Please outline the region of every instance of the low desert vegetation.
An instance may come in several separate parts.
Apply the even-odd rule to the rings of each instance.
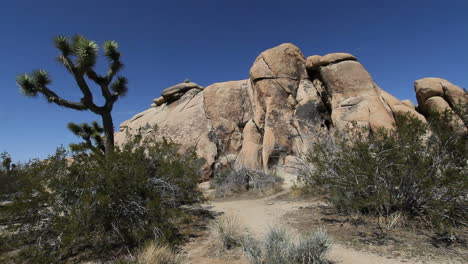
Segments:
[[[131,254],[113,261],[105,262],[111,264],[183,264],[187,263],[185,258],[183,255],[176,252],[169,246],[165,244],[158,243],[154,241],[150,241],[152,242],[147,243],[143,248],[135,252],[135,255]]]
[[[255,238],[248,230],[242,227],[237,218],[233,215],[222,216],[214,223],[213,230],[215,238],[215,242],[218,248],[219,254],[228,254],[229,251],[240,249],[252,264],[322,264],[329,263],[326,259],[326,254],[330,249],[332,244],[330,239],[326,232],[321,229],[307,233],[299,237],[296,236],[282,226],[276,226],[270,227],[266,234],[260,239]]]
[[[143,250],[140,252],[136,258],[136,264],[181,264],[185,263],[183,256],[173,251],[170,247],[166,245],[162,245],[154,243],[150,243],[149,245],[145,246]]]
[[[432,113],[428,125],[408,116],[396,117],[396,130],[381,130],[370,134],[365,130],[326,137],[315,145],[314,150],[306,157],[311,169],[298,178],[308,193],[325,193],[333,205],[343,213],[357,213],[384,218],[380,223],[389,230],[402,219],[411,220],[431,228],[450,229],[456,227],[467,226],[468,198],[468,166],[466,154],[467,135],[463,128],[457,132],[449,128],[453,117],[448,113],[440,114]]]
[[[17,180],[16,173],[18,168],[16,164],[12,163],[12,160],[10,156],[7,152],[2,152],[4,153],[0,153],[0,160],[1,164],[0,169],[0,201],[4,200],[8,200],[14,193],[17,188],[18,181]]]
[[[329,263],[326,259],[326,253],[330,250],[332,243],[326,232],[320,229],[315,231],[306,233],[298,238],[292,235],[289,231],[282,227],[271,227],[268,231],[263,240],[259,241],[252,237],[246,237],[243,241],[242,245],[245,253],[252,264],[259,264],[263,263],[274,264],[322,264]]]
[[[1,248],[3,252],[16,250],[11,258],[20,263],[65,263],[88,259],[95,260],[108,260],[108,258],[126,254],[150,241],[156,241],[170,245],[179,244],[178,224],[190,220],[189,214],[183,207],[201,201],[201,196],[197,188],[201,163],[193,152],[180,153],[178,145],[167,141],[143,141],[137,137],[134,141],[106,155],[91,151],[80,151],[71,154],[61,147],[56,153],[45,160],[33,160],[14,170],[18,183],[14,191],[8,196],[10,203],[0,208],[1,224],[6,229],[0,234]],[[146,248],[147,255],[163,256],[168,248],[162,247]],[[155,262],[159,263],[178,263],[176,262]]]
[[[211,187],[215,189],[216,197],[227,196],[247,191],[266,192],[280,188],[282,182],[282,178],[276,175],[264,173],[263,171],[248,169],[244,168],[239,170],[229,169],[220,170],[216,171],[213,179],[211,182]]]
[[[234,215],[223,215],[217,219],[212,226],[212,232],[214,235],[215,245],[218,246],[218,251],[221,252],[225,250],[229,250],[241,246],[241,242],[243,238],[243,234],[245,230],[243,230],[238,218]]]

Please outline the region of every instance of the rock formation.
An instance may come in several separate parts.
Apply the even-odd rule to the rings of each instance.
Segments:
[[[409,99],[401,101],[377,86],[371,76],[352,54],[344,53],[333,53],[322,56],[318,55],[311,56],[306,59],[298,48],[289,42],[262,52],[255,60],[250,70],[250,78],[245,80],[216,83],[205,88],[188,81],[165,89],[160,97],[154,99],[151,108],[122,123],[116,135],[117,145],[125,142],[130,134],[151,135],[168,138],[180,144],[186,149],[194,147],[198,155],[205,159],[204,180],[209,179],[215,168],[226,166],[237,169],[243,168],[270,171],[282,166],[299,156],[310,151],[314,143],[320,140],[320,134],[355,126],[360,126],[375,130],[381,128],[394,129],[396,115],[408,114],[426,123],[426,116],[433,111],[452,111],[460,116],[455,121],[457,126],[464,126],[462,114],[456,106],[468,103],[468,96],[463,89],[445,80],[437,78],[427,78],[415,81],[415,88],[418,104],[417,108]]]
[[[466,109],[460,109],[467,106],[468,102],[468,95],[465,90],[458,86],[457,86],[446,80],[439,78],[430,77],[421,79],[415,81],[414,86],[418,103],[418,110],[425,115],[429,115],[433,112],[441,113],[446,112],[452,113],[454,117],[451,126],[456,129],[466,130],[467,124],[465,124],[466,120],[466,116],[464,117],[464,111],[466,114]]]

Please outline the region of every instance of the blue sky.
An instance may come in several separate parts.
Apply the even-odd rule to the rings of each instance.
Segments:
[[[248,78],[249,69],[256,56],[264,50],[286,42],[291,42],[298,46],[306,56],[336,52],[353,53],[372,75],[379,86],[401,99],[409,98],[414,101],[413,82],[417,79],[430,76],[445,78],[462,87],[468,88],[468,1],[434,1],[430,0],[400,1],[273,1],[222,1],[178,1],[82,0],[78,1],[56,0],[2,0],[0,4],[0,90],[0,151],[8,151],[16,161],[39,157],[43,158],[55,151],[55,147],[79,140],[65,128],[68,121],[83,122],[100,119],[91,113],[64,109],[48,103],[43,98],[26,98],[19,93],[14,80],[17,74],[40,68],[48,70],[54,81],[51,88],[67,99],[79,100],[80,94],[70,76],[54,59],[57,54],[51,39],[58,34],[72,35],[79,33],[99,42],[111,39],[119,42],[126,67],[122,73],[129,79],[129,94],[116,103],[113,113],[116,128],[123,121],[148,108],[153,98],[158,97],[163,89],[187,78],[204,86],[216,82]]]

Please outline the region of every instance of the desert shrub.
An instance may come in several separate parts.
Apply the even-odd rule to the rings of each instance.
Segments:
[[[325,259],[325,255],[331,247],[331,241],[328,236],[327,233],[322,230],[307,233],[297,239],[282,227],[271,227],[265,236],[263,241],[259,241],[250,236],[246,236],[243,240],[243,250],[251,263],[254,264],[266,263],[271,264],[323,264],[329,262]],[[263,245],[263,248],[262,248],[258,245]]]
[[[328,263],[325,259],[325,255],[331,247],[331,241],[325,231],[319,229],[317,231],[305,234],[292,249],[291,258],[298,263],[306,263],[317,264]]]
[[[277,264],[285,263],[289,262],[290,254],[292,251],[292,239],[290,235],[285,228],[279,227],[271,227],[269,231],[266,235],[264,241],[265,249],[264,258],[266,263]]]
[[[216,245],[220,245],[219,251],[230,250],[239,247],[243,238],[243,231],[240,223],[238,218],[234,215],[223,215],[216,220],[213,225],[212,229],[214,236]]]
[[[211,183],[212,187],[216,190],[216,196],[224,196],[249,190],[254,190],[262,192],[277,187],[282,181],[282,179],[276,175],[268,174],[261,171],[243,168],[239,170],[229,169],[216,171],[213,179]]]
[[[261,243],[250,234],[248,233],[243,236],[241,244],[244,255],[246,255],[249,260],[250,264],[261,264],[263,263],[262,258],[262,250]]]
[[[306,158],[314,167],[312,173],[300,175],[299,179],[309,192],[324,191],[330,194],[330,200],[342,212],[358,212],[375,215],[390,216],[396,213],[401,213],[414,218],[423,219],[428,223],[438,226],[451,225],[465,225],[468,209],[467,204],[468,170],[466,155],[466,133],[447,129],[453,118],[447,113],[439,115],[434,113],[428,125],[408,116],[396,117],[396,130],[381,130],[370,134],[365,130],[355,130],[345,134],[338,134],[325,138],[316,144],[314,150]]]
[[[59,148],[56,153],[44,161],[32,161],[17,172],[21,183],[21,188],[16,195],[12,204],[1,209],[1,214],[7,216],[1,220],[8,225],[9,238],[3,235],[4,241],[16,241],[12,246],[22,249],[17,257],[28,263],[62,263],[69,260],[86,259],[104,259],[138,246],[148,239],[175,243],[177,239],[177,223],[185,217],[185,212],[180,206],[198,202],[202,195],[197,191],[198,173],[201,163],[192,152],[181,154],[176,144],[166,141],[143,143],[137,140],[105,156],[100,154],[81,152],[75,153],[69,158],[64,148]]]
[[[18,187],[18,181],[16,175],[17,165],[12,163],[12,160],[10,156],[7,152],[0,153],[0,202],[4,200],[8,200],[10,196],[14,194]]]

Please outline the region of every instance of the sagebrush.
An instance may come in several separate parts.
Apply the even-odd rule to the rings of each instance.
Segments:
[[[312,232],[308,232],[298,238],[294,236],[287,230],[280,226],[274,226],[269,229],[264,238],[260,241],[254,238],[250,235],[245,236],[242,243],[243,250],[251,264],[258,264],[264,263],[273,264],[324,264],[329,262],[326,259],[326,254],[331,248],[332,243],[326,232],[320,229]]]
[[[56,153],[45,160],[33,160],[16,172],[20,184],[9,205],[1,209],[2,221],[1,225],[6,225],[8,230],[1,238],[10,249],[22,248],[17,257],[23,261],[33,263],[62,263],[69,260],[90,258],[105,259],[120,252],[126,253],[130,249],[140,246],[147,240],[165,241],[170,244],[178,241],[177,224],[185,218],[185,211],[180,207],[202,200],[197,188],[201,163],[193,152],[180,153],[178,145],[167,141],[143,142],[136,140],[106,156],[91,152],[78,152],[69,157],[63,148],[59,148]]]
[[[467,225],[468,200],[468,167],[466,153],[467,136],[463,129],[455,131],[448,128],[452,118],[448,113],[440,114],[432,113],[428,125],[408,116],[396,116],[396,130],[380,130],[370,134],[366,129],[325,137],[315,145],[314,150],[306,157],[313,169],[298,178],[309,192],[324,192],[328,194],[332,203],[342,212],[354,212],[389,217],[396,214],[402,214],[413,219],[418,219],[431,226],[442,227]]]

